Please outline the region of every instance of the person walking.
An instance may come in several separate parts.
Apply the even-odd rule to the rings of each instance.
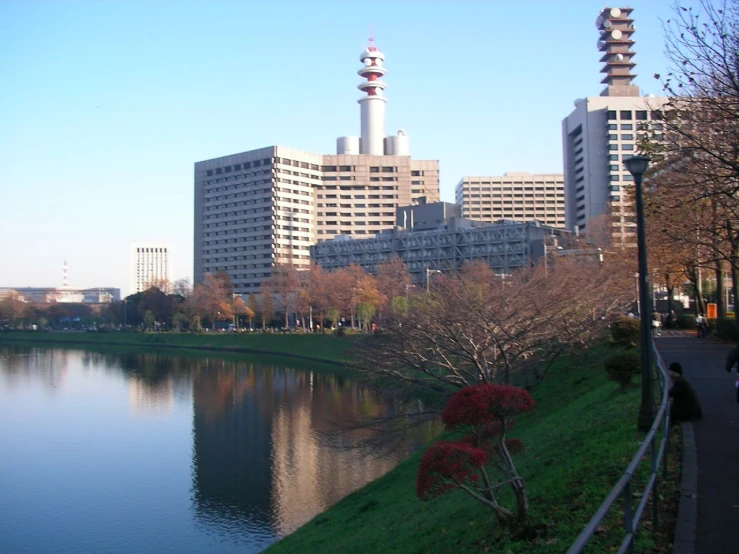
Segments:
[[[653,336],[660,336],[661,319],[659,313],[655,311],[652,315],[652,332]]]
[[[697,336],[698,338],[702,338],[704,337],[703,330],[703,316],[700,312],[696,317],[695,319],[695,323],[697,332]]]

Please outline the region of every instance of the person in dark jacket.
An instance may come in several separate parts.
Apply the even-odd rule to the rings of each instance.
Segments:
[[[725,365],[725,370],[730,373],[736,364],[739,363],[739,347],[736,347],[731,351],[727,357]],[[739,404],[739,368],[737,374],[737,380],[735,385],[736,389],[736,400]]]
[[[670,410],[670,417],[673,422],[690,421],[702,419],[702,409],[696,395],[695,391],[688,381],[683,377],[681,364],[677,362],[672,362],[669,367],[670,376],[673,378],[673,384],[669,392],[672,402]]]

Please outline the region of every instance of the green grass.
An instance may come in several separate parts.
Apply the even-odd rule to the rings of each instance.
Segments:
[[[16,331],[0,333],[0,344],[25,344],[83,346],[101,345],[165,349],[176,349],[219,350],[243,353],[285,355],[332,363],[339,363],[351,359],[351,353],[359,341],[364,340],[365,335],[348,335],[340,338],[334,335],[312,334],[212,333],[200,335],[181,333],[82,332],[31,332]]]
[[[415,479],[421,453],[416,453],[383,477],[350,495],[268,550],[272,554],[299,552],[344,552],[413,553],[480,552],[547,553],[565,551],[596,510],[623,472],[637,449],[643,436],[636,428],[639,394],[637,387],[620,391],[616,383],[607,380],[601,363],[590,367],[564,362],[551,370],[545,381],[531,392],[538,403],[533,411],[519,417],[511,436],[521,438],[527,450],[516,457],[517,468],[527,483],[530,505],[530,528],[526,536],[511,539],[497,527],[491,512],[461,492],[453,492],[427,503],[422,502],[415,497]],[[614,515],[604,523],[595,543],[588,551],[607,552],[624,537],[619,520],[620,501]]]

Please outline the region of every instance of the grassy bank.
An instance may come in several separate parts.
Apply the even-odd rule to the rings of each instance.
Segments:
[[[453,492],[426,504],[415,497],[415,479],[421,453],[412,456],[388,474],[344,499],[268,550],[269,554],[317,552],[367,552],[396,553],[497,552],[542,553],[563,552],[579,533],[623,472],[644,436],[635,429],[640,394],[636,387],[623,391],[614,383],[606,380],[601,364],[593,366],[562,364],[552,370],[543,383],[532,392],[537,402],[535,410],[518,418],[512,436],[520,438],[526,446],[526,451],[516,457],[517,467],[526,480],[529,493],[532,526],[526,536],[511,538],[499,533],[490,511],[461,492]],[[616,514],[602,525],[591,551],[606,552],[623,537],[623,525]],[[652,536],[640,536],[638,551],[653,551]]]
[[[14,331],[0,333],[0,344],[17,344],[85,346],[111,346],[165,349],[188,349],[206,351],[218,350],[226,352],[277,355],[289,356],[328,363],[338,364],[351,359],[352,352],[358,342],[366,338],[362,335],[351,335],[340,337],[334,335],[312,334],[266,334],[258,333],[250,334],[216,333],[200,335],[173,333],[89,332],[32,332]]]

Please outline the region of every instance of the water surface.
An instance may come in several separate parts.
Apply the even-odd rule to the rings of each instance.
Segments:
[[[37,553],[259,552],[349,493],[388,471],[416,445],[408,444],[386,457],[361,448],[336,448],[336,442],[350,444],[369,435],[370,431],[334,434],[340,422],[358,417],[390,414],[394,408],[355,382],[320,372],[252,361],[238,362],[210,358],[148,354],[123,355],[74,350],[0,347],[0,552]]]

